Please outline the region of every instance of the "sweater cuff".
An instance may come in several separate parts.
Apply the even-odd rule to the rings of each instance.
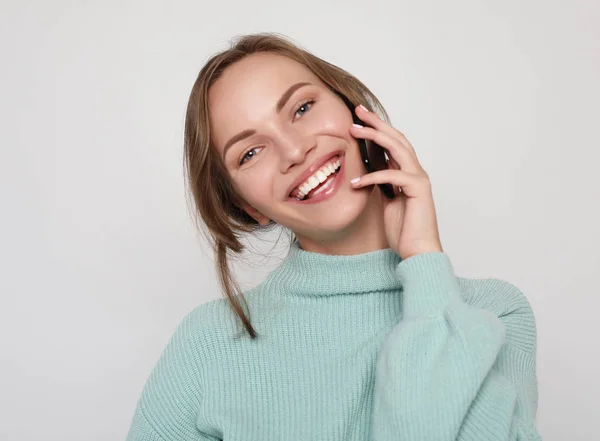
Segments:
[[[415,255],[401,261],[396,268],[396,273],[402,283],[403,289],[403,311],[404,317],[415,316],[430,316],[441,315],[450,303],[463,302],[460,288],[448,255],[443,252],[429,252]]]

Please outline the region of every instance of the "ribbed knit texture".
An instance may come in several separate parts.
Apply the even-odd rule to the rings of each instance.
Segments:
[[[498,279],[468,279],[456,277],[446,253],[418,254],[402,261],[390,248],[346,257],[307,252],[294,245],[284,262],[258,286],[245,293],[252,323],[260,336],[255,340],[248,338],[225,298],[202,304],[184,318],[150,374],[137,405],[127,440],[183,441],[200,440],[252,441],[287,440],[367,441],[540,440],[534,425],[537,404],[535,320],[528,301],[514,285]]]

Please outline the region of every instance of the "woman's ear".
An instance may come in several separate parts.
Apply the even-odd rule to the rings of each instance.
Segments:
[[[242,209],[245,211],[261,225],[265,226],[269,224],[270,220],[269,218],[265,216],[256,209],[247,203],[246,202],[242,202]]]

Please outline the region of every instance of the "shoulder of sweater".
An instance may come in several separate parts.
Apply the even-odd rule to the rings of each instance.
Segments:
[[[457,277],[464,301],[472,306],[489,310],[499,315],[503,315],[518,311],[526,312],[531,311],[531,305],[520,289],[510,282],[501,279],[491,278],[478,279]]]
[[[208,350],[211,344],[221,344],[225,340],[229,341],[233,337],[240,334],[243,328],[241,323],[230,304],[229,299],[223,297],[217,299],[211,300],[195,307],[183,317],[177,326],[171,339],[171,344],[191,344],[197,349],[206,348]],[[251,308],[252,296],[260,287],[244,290],[243,295]],[[240,299],[240,303],[243,309],[247,311],[244,306],[244,300]]]
[[[529,352],[535,352],[537,334],[535,316],[530,303],[522,291],[513,284],[507,281],[495,278],[475,279],[457,277],[464,302],[473,307],[488,310],[499,318],[504,324],[506,331],[506,342]]]

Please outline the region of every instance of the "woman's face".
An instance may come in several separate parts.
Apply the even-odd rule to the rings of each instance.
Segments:
[[[263,225],[270,219],[291,229],[300,238],[319,242],[341,240],[357,229],[362,215],[373,192],[368,188],[354,190],[349,183],[351,179],[364,173],[356,139],[350,134],[349,129],[353,122],[350,111],[339,97],[328,89],[308,68],[286,57],[269,53],[252,54],[229,67],[209,91],[210,118],[213,142],[222,158],[234,185],[244,200],[243,209]],[[326,188],[317,196],[318,187],[312,191],[315,196],[299,201],[289,193],[318,170],[315,166],[334,163],[336,157],[342,165],[330,180],[322,183]],[[312,188],[304,186],[305,192]]]

